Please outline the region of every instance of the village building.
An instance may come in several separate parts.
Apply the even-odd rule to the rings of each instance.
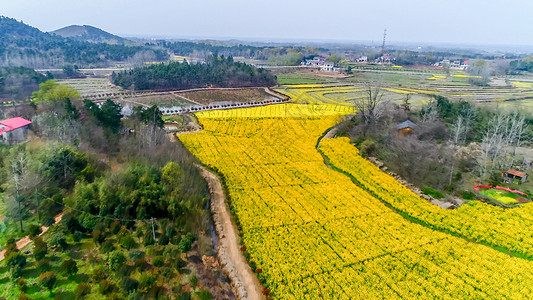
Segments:
[[[315,57],[312,59],[305,60],[305,62],[302,62],[303,65],[315,67],[319,67],[323,65],[324,65],[326,59],[323,57]]]
[[[325,62],[321,67],[321,71],[331,72],[334,71],[335,65],[333,62]]]
[[[501,174],[504,178],[504,181],[511,183],[517,181],[518,183],[522,183],[526,182],[528,178],[528,173],[518,171],[510,169],[509,170]]]
[[[6,120],[0,121],[0,140],[7,143],[14,144],[19,143],[27,139],[27,131],[32,122],[20,117],[8,119]]]
[[[417,125],[412,122],[413,121],[407,120],[403,122],[398,124],[397,126],[397,130],[399,134],[406,135],[411,134],[413,130],[416,126]]]

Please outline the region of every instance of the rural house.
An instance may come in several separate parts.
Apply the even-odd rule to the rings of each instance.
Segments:
[[[397,125],[397,129],[398,133],[404,135],[411,134],[413,130],[416,126],[412,121],[408,120],[405,121]]]
[[[513,182],[517,181],[519,183],[523,183],[527,181],[528,175],[528,174],[514,170],[510,169],[502,174],[502,177],[503,175],[505,181],[510,183]]]
[[[6,120],[0,121],[0,139],[1,141],[13,144],[14,143],[18,143],[26,140],[27,135],[27,131],[29,127],[32,122],[20,117],[8,119]]]
[[[325,71],[330,72],[334,71],[334,63],[332,62],[326,62],[322,65],[321,70],[321,71]]]

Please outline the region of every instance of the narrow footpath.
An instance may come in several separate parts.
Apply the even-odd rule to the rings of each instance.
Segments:
[[[217,250],[219,261],[222,266],[225,273],[229,278],[237,298],[242,300],[247,299],[253,300],[266,299],[262,292],[263,288],[254,272],[252,271],[240,249],[240,238],[235,228],[235,224],[232,221],[230,213],[225,201],[225,197],[221,182],[217,176],[204,167],[199,166],[202,172],[202,175],[208,183],[211,196],[211,209],[216,232],[219,239],[218,248]]]
[[[16,245],[17,249],[21,249],[32,242],[32,241],[29,236],[29,234],[16,242]],[[54,218],[55,222],[50,227],[56,224],[61,221],[63,214],[64,213],[60,213]],[[48,231],[49,227],[41,226],[41,230],[42,232],[38,235],[42,235]],[[6,250],[2,250],[0,253],[0,261],[4,260]]]

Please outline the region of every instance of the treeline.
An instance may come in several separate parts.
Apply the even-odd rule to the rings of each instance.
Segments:
[[[0,233],[1,247],[7,249],[5,262],[0,268],[0,288],[23,299],[55,296],[68,299],[81,298],[88,295],[118,299],[129,297],[133,299],[170,298],[190,299],[191,293],[213,299],[194,272],[188,275],[182,268],[188,264],[185,255],[208,228],[208,212],[204,209],[208,198],[207,185],[194,165],[198,161],[179,143],[173,143],[165,135],[161,113],[155,105],[149,109],[137,107],[128,119],[123,119],[121,105],[108,100],[100,106],[88,101],[80,101],[78,92],[49,80],[37,94],[35,105],[27,106],[33,116],[32,130],[37,138],[17,146],[0,145],[0,194],[7,214]],[[16,239],[29,233],[35,245],[29,254],[15,248]],[[54,216],[63,211],[62,222],[53,226],[44,236],[38,236],[41,224],[48,226],[54,223]]]
[[[94,43],[74,40],[43,32],[33,27],[27,25],[14,19],[0,16],[0,66],[22,66],[35,68],[50,67],[60,67],[68,63],[83,66],[107,66],[110,62],[125,61],[145,52],[149,51],[151,59],[158,61],[163,61],[168,59],[168,52],[163,49],[145,46],[136,46],[114,45],[103,43]]]
[[[205,55],[207,56],[216,55],[228,57],[230,56],[237,57],[237,56],[242,57],[260,60],[267,60],[293,53],[299,53],[304,56],[316,55],[322,52],[326,52],[329,50],[322,48],[291,46],[269,47],[263,47],[238,44],[240,45],[215,45],[207,43],[197,42],[176,42],[160,41],[156,45],[166,48],[178,55],[187,56],[196,54],[197,55]]]
[[[10,99],[8,100],[25,99],[30,97],[32,92],[39,89],[39,84],[50,78],[43,75],[29,68],[21,67],[0,67],[0,99]]]
[[[513,74],[519,72],[524,72],[522,71],[529,72],[533,72],[533,56],[529,56],[521,60],[515,60],[510,62],[510,68],[509,73]]]
[[[190,64],[186,62],[181,63],[177,62],[165,63],[136,68],[118,73],[113,73],[112,78],[112,83],[126,89],[146,90],[151,89],[185,89],[207,87],[239,87],[262,86],[271,86],[276,84],[276,77],[266,70],[243,63],[233,61],[232,57],[211,56],[207,59],[206,63]]]

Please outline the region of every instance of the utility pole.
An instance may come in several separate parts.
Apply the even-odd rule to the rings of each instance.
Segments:
[[[154,243],[156,239],[155,234],[154,219],[155,218],[151,217],[151,220],[152,226],[153,235]]]

